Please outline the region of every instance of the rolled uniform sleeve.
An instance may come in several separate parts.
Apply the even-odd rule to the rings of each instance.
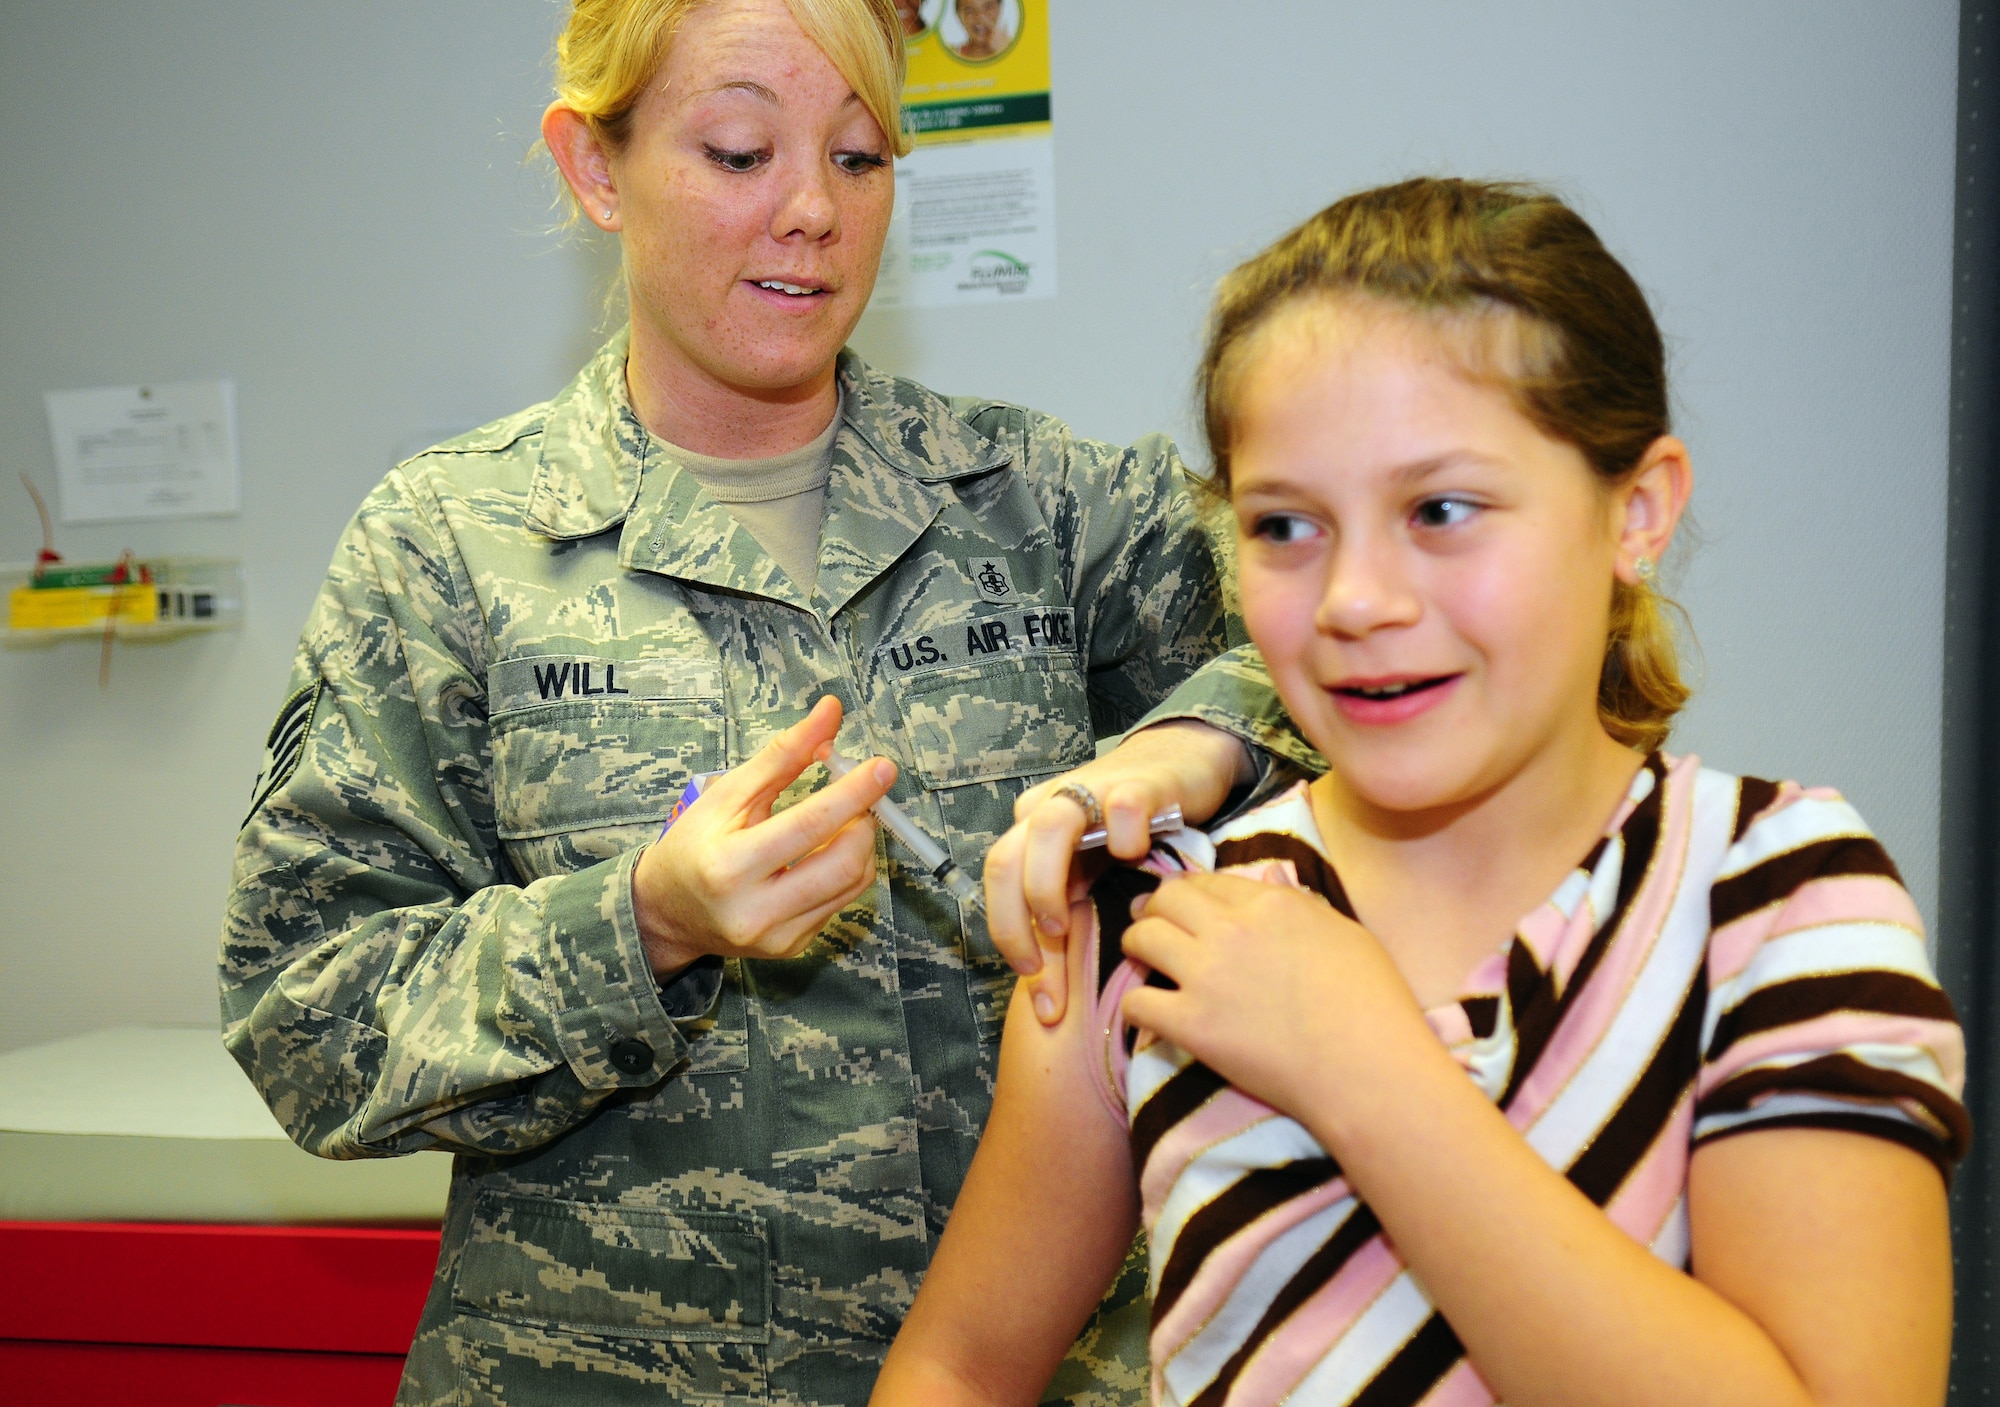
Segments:
[[[1292,725],[1255,646],[1248,643],[1235,593],[1234,526],[1226,505],[1213,503],[1203,512],[1204,495],[1169,438],[1153,434],[1124,449],[1073,439],[1063,429],[1057,448],[1068,493],[1053,515],[1070,530],[1058,536],[1071,543],[1073,592],[1083,617],[1096,725],[1101,736],[1175,719],[1195,719],[1249,743],[1258,775],[1255,797],[1326,764]]]
[[[1098,734],[1127,729],[1229,642],[1219,563],[1195,513],[1184,465],[1169,439],[1151,435],[1124,449],[1073,438],[1065,428],[1056,439],[1065,492],[1051,512],[1058,542],[1065,544],[1071,597],[1077,606]]]
[[[636,850],[576,871],[515,885],[497,840],[484,680],[485,626],[435,509],[399,471],[370,495],[344,536],[301,643],[289,697],[271,734],[253,805],[239,838],[220,954],[224,1041],[292,1137],[310,1152],[343,1159],[437,1148],[495,1153],[539,1146],[580,1122],[618,1088],[656,1084],[687,1052],[687,1042],[666,1010],[646,962],[630,897]],[[711,973],[676,983],[677,1008],[713,1001]]]

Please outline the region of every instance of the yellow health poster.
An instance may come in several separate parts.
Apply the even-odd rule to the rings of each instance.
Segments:
[[[908,65],[903,108],[916,148],[897,164],[896,203],[875,298],[883,305],[921,307],[1053,297],[1057,289],[1048,0],[896,0],[905,27]]]

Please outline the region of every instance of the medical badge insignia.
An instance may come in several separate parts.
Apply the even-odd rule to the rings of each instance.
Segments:
[[[1019,601],[1007,559],[994,557],[976,557],[967,560],[966,567],[981,600],[996,604],[1015,604]]]

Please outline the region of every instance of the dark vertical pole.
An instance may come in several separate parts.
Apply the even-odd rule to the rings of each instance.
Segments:
[[[2000,0],[1961,0],[1960,19],[1952,333],[1939,956],[1940,974],[1964,1021],[1968,1044],[1967,1102],[1976,1126],[1972,1152],[1957,1176],[1952,1197],[1957,1311],[1950,1404],[1959,1407],[2000,1403],[2000,1162],[1995,1154],[2000,1125],[2000,861],[2000,610],[2000,367]]]

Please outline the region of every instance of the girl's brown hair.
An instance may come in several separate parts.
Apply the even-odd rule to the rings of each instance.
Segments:
[[[1437,320],[1468,374],[1503,387],[1521,413],[1546,435],[1574,446],[1606,484],[1622,481],[1670,426],[1663,340],[1642,292],[1585,221],[1553,194],[1528,185],[1420,178],[1351,195],[1320,212],[1228,275],[1218,290],[1197,385],[1217,482],[1227,490],[1239,392],[1259,334],[1278,311],[1305,300],[1365,299],[1401,306]],[[1607,733],[1624,745],[1649,751],[1663,744],[1690,691],[1681,679],[1671,603],[1645,584],[1635,586],[1613,579],[1607,651],[1599,681],[1598,710]]]

